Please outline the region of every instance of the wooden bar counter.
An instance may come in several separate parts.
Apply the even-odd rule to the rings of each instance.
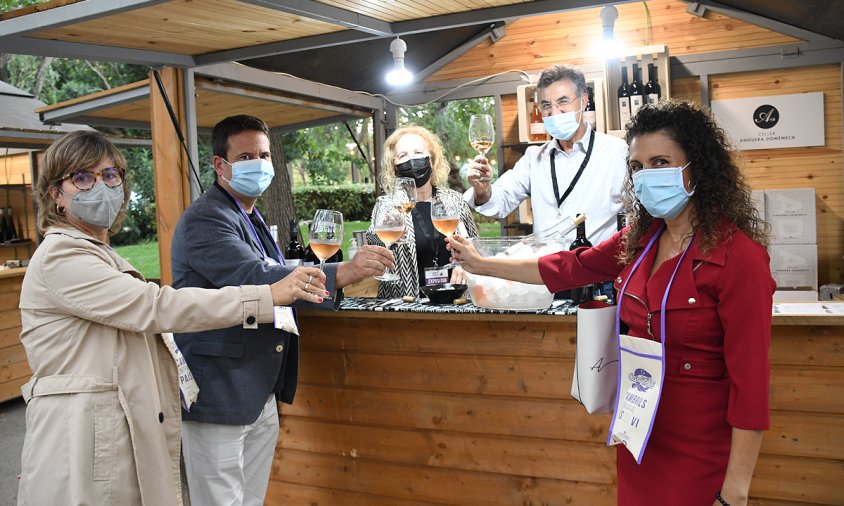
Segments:
[[[0,269],[0,403],[21,396],[20,387],[29,380],[31,373],[23,346],[20,341],[21,324],[20,313],[18,309],[21,287],[26,268],[16,268],[12,269]]]
[[[575,505],[615,505],[616,492],[615,449],[605,447],[610,415],[589,416],[570,396],[576,329],[575,316],[521,314],[476,314],[340,311],[336,312],[300,311],[301,333],[300,386],[293,406],[282,406],[281,430],[266,504],[399,506],[428,504]],[[751,505],[844,504],[844,317],[776,317],[772,335],[772,429],[767,432],[751,489]]]

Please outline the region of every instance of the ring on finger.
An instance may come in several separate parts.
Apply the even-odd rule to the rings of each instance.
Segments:
[[[307,284],[310,284],[312,282],[313,276],[311,275],[309,275],[308,279]]]
[[[308,288],[310,285],[310,283],[306,283],[304,287],[303,286],[303,291],[308,292]]]

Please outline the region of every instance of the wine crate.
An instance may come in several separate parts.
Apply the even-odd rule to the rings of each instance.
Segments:
[[[530,117],[532,106],[533,97],[536,86],[535,84],[517,86],[518,119],[519,125],[519,141],[523,143],[530,143],[539,144],[546,141],[531,142],[529,133],[530,123]],[[604,79],[598,78],[586,79],[586,85],[593,89],[596,117],[596,125],[592,125],[597,131],[606,132],[606,125],[605,121],[606,115],[605,107],[607,93],[604,83]]]
[[[642,73],[642,85],[646,84],[648,79],[647,72],[648,64],[655,64],[657,72],[657,80],[661,88],[661,98],[670,98],[670,66],[668,48],[664,45],[652,45],[630,49],[622,55],[616,58],[609,58],[605,60],[606,100],[606,118],[607,132],[620,137],[624,136],[625,127],[621,123],[617,95],[617,91],[622,82],[621,67],[625,67],[628,79],[628,84],[632,82],[633,72],[633,64],[638,64]]]

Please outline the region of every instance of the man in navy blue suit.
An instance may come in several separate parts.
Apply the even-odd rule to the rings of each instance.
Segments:
[[[189,492],[193,503],[203,506],[222,505],[263,505],[275,447],[279,432],[278,400],[292,404],[297,384],[298,364],[298,335],[256,322],[252,329],[237,327],[212,331],[176,335],[176,340],[199,386],[198,398],[189,411],[183,411],[183,449]],[[318,272],[302,267],[286,266],[280,251],[255,204],[274,176],[267,125],[256,117],[241,115],[226,118],[216,125],[212,134],[213,163],[217,176],[214,185],[185,210],[176,228],[171,248],[173,286],[211,288],[247,284],[269,284],[290,275],[302,276],[302,294],[293,306],[332,308],[339,304],[342,287],[382,273],[385,267],[393,265],[392,253],[383,248],[371,246],[362,247],[350,262],[325,265],[325,292],[316,290],[310,282],[321,277]],[[293,317],[291,308],[277,309],[277,317]]]

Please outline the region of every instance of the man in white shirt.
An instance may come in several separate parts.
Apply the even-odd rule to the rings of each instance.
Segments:
[[[539,146],[530,146],[512,169],[504,173],[494,184],[490,184],[491,171],[486,159],[479,155],[470,166],[468,179],[472,187],[464,193],[464,199],[479,212],[487,216],[504,218],[526,198],[531,197],[534,232],[543,232],[557,224],[562,217],[586,214],[587,239],[594,245],[610,237],[617,230],[617,214],[622,211],[621,192],[626,173],[627,145],[623,140],[596,131],[581,117],[587,101],[586,84],[583,72],[561,64],[544,69],[537,84],[540,106],[547,132],[552,136],[551,140]],[[566,238],[574,240],[574,230]]]

